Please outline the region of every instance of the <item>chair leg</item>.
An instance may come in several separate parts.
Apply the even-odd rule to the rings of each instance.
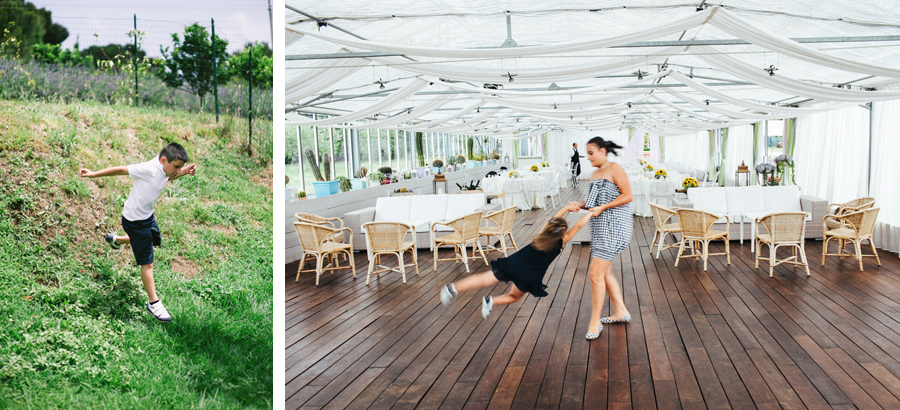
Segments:
[[[487,266],[488,262],[482,248],[476,237],[473,248],[473,257],[475,257],[474,252],[476,246],[478,250],[481,254],[481,256]]]
[[[680,241],[679,249],[674,266],[676,266],[677,267],[680,260],[682,256],[684,249],[686,240],[683,237],[681,243]]]
[[[708,249],[709,241],[704,240],[703,243],[702,255],[703,263],[703,270],[707,272],[708,253]]]
[[[660,233],[659,230],[655,230],[652,242],[649,251],[650,255],[653,255],[653,248],[657,243],[657,240]],[[658,258],[658,252],[657,254],[657,260]],[[657,244],[657,249],[658,249],[658,245]]]
[[[839,243],[840,244],[839,255],[839,259],[842,260],[843,258],[845,244],[845,240],[841,239]]]
[[[726,257],[727,265],[730,265],[730,242],[729,237],[726,232],[725,240],[724,238],[725,245]]]
[[[513,236],[512,237],[511,231],[507,232],[507,233],[509,236],[511,242],[516,251],[520,250],[516,243]]]
[[[295,279],[295,283],[299,281],[299,278],[304,265],[305,265],[306,260],[308,255],[304,253],[300,262],[300,264],[298,267],[297,274]]]
[[[396,255],[397,255],[399,267],[403,282],[405,285],[406,281],[405,268],[403,253],[405,252],[397,252]]]
[[[437,271],[438,251],[438,246],[435,245],[437,244],[432,244],[433,254],[433,271],[435,272]]]
[[[667,234],[666,232],[662,232],[660,235],[658,240],[656,244],[657,248],[656,255],[656,259],[659,259],[661,251],[661,247],[665,244],[665,238]],[[651,249],[651,254],[652,252],[652,247]]]
[[[467,250],[466,252],[465,246],[459,247],[461,246],[457,246],[457,256],[461,255],[463,263],[465,264],[466,271],[467,273],[471,273],[469,268]],[[474,254],[474,250],[473,248],[473,252]],[[459,263],[458,260],[457,263]]]
[[[419,274],[419,270],[417,260],[417,248],[414,244],[410,250],[412,254],[414,266],[415,266],[415,270],[417,277]]]
[[[861,273],[863,270],[863,266],[861,248],[859,239],[855,241],[851,241],[853,242],[856,253],[856,258],[859,264],[860,269]]]
[[[320,276],[323,272],[323,267],[324,255],[317,255],[316,268],[316,278],[315,285],[318,286],[319,284],[319,280]]]
[[[760,243],[761,242],[756,239],[754,239],[756,252],[755,253],[754,257],[755,261],[755,269],[759,269],[760,253]]]
[[[875,248],[871,237],[869,238],[867,238],[869,244],[872,250],[875,257],[876,257],[877,265],[880,266],[881,266],[879,256],[878,256],[876,248]]]
[[[824,266],[825,264],[825,257],[827,253],[827,248],[830,237],[826,236],[825,235],[822,247],[822,258],[821,265]]]
[[[368,272],[367,273],[366,285],[369,285],[371,276],[375,266],[375,259],[374,254],[369,260]]]
[[[348,253],[347,254],[349,259],[350,266],[352,271],[353,278],[356,278],[356,274],[354,258],[352,249],[346,252]]]
[[[776,261],[776,257],[775,257],[777,250],[778,249],[774,246],[775,245],[770,243],[769,246],[770,253],[769,258],[769,263],[770,267],[769,272],[769,276],[770,278],[774,276],[773,274],[774,270],[774,265]],[[759,248],[757,248],[758,253],[759,252]]]
[[[508,254],[506,242],[504,237],[505,236],[501,234],[499,237],[501,248],[502,246],[502,251],[504,255],[504,257],[508,257]]]
[[[810,275],[807,259],[805,253],[805,247],[801,242],[801,245],[799,245],[799,251],[800,257],[802,260],[807,276],[811,276]]]

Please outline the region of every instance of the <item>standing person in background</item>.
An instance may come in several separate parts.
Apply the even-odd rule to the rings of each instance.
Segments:
[[[580,158],[584,156],[579,155],[577,143],[572,143],[573,151],[570,160],[570,167],[572,178],[573,186],[577,186],[577,177],[581,175]]]

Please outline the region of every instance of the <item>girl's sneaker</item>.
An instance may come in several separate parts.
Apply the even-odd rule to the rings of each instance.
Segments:
[[[483,298],[482,309],[482,316],[486,319],[489,315],[491,311],[493,306],[492,298],[491,296],[487,296]]]
[[[114,249],[120,249],[121,245],[117,244],[116,242],[117,236],[113,233],[107,233],[105,236],[105,240],[109,243],[111,248]]]
[[[440,295],[441,303],[445,306],[449,305],[451,302],[458,294],[454,287],[452,283],[441,288]]]

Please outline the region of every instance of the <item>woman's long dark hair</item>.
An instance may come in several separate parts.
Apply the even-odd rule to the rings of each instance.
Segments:
[[[549,220],[547,224],[535,238],[532,242],[532,246],[536,249],[542,252],[547,252],[552,250],[558,246],[558,243],[567,230],[568,224],[564,218],[554,217]]]
[[[607,153],[617,155],[617,150],[623,148],[623,147],[611,141],[605,140],[597,135],[589,140],[587,144],[591,144],[595,145],[598,149],[602,148],[606,149]]]

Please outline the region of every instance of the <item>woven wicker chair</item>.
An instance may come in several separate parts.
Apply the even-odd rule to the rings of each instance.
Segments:
[[[366,283],[368,285],[372,274],[380,277],[381,273],[389,271],[399,272],[402,276],[403,283],[406,283],[406,266],[414,266],[416,275],[420,275],[417,263],[417,248],[415,242],[415,232],[413,226],[398,222],[370,222],[363,225],[366,236],[369,264]],[[393,268],[381,265],[381,255],[396,255],[399,267]],[[404,256],[407,251],[412,254],[412,264],[405,264]],[[407,241],[406,237],[408,233],[412,235],[412,240]]]
[[[823,217],[824,233],[822,264],[824,266],[826,256],[839,256],[841,260],[846,256],[854,257],[858,261],[860,270],[863,271],[862,257],[867,256],[874,256],[879,266],[881,265],[878,255],[871,238],[873,233],[875,223],[880,208],[870,208],[868,209],[847,213],[843,215],[830,217],[836,219],[840,224],[838,228],[829,229],[827,226],[829,216]],[[837,239],[841,242],[838,253],[832,254],[827,253],[828,242],[832,239]],[[861,250],[861,242],[867,239],[873,252],[872,254],[863,254]],[[844,253],[844,247],[847,242],[853,243],[855,250],[855,254]]]
[[[518,247],[512,235],[512,228],[517,207],[513,206],[484,215],[483,219],[487,222],[487,225],[479,227],[479,237],[487,237],[487,244],[484,250],[502,252],[504,256],[508,256],[508,249],[505,238],[508,235],[513,247],[518,251]],[[491,245],[491,237],[498,237],[500,241],[500,248]]]
[[[294,214],[298,222],[302,222],[325,226],[334,229],[342,229],[345,227],[342,219],[335,217],[328,218],[309,213],[304,213],[300,212]],[[344,242],[344,237],[343,232],[335,234],[331,240],[335,242]]]
[[[349,244],[331,241],[336,234],[343,235],[343,231],[350,231],[350,228],[334,229],[320,225],[303,222],[294,222],[293,224],[303,250],[303,256],[300,262],[295,282],[299,281],[300,273],[305,272],[316,272],[316,285],[319,285],[319,277],[326,271],[332,271],[338,269],[351,268],[354,279],[356,275],[352,247],[352,231]],[[316,261],[316,266],[314,270],[302,270],[307,257],[313,257]],[[334,256],[344,254],[349,262],[349,266],[341,266]],[[325,259],[330,259],[329,266],[324,266]]]
[[[466,252],[466,246],[471,242],[473,247],[473,253],[472,258],[476,257],[474,252],[476,248],[480,253],[486,265],[488,262],[482,248],[478,242],[480,222],[482,217],[482,212],[476,212],[448,222],[434,222],[431,226],[432,247],[434,252],[433,261],[434,271],[437,271],[437,262],[455,260],[458,264],[461,260],[465,265],[467,274],[470,271],[468,263],[469,258]],[[438,248],[443,245],[452,245],[455,249],[455,258],[439,259],[438,254]],[[453,233],[439,237],[435,237],[435,227],[438,225],[445,225],[451,227],[454,231]]]
[[[825,229],[833,229],[842,227],[840,221],[833,217],[853,212],[868,209],[873,207],[875,202],[875,198],[867,197],[863,197],[841,204],[829,204],[827,210],[828,214],[825,221]]]
[[[677,213],[675,209],[667,208],[652,202],[649,203],[651,209],[656,230],[650,248],[650,254],[653,255],[653,246],[657,246],[656,259],[659,259],[661,250],[679,246],[680,242],[670,245],[665,245],[665,238],[667,234],[673,234],[681,232],[681,228],[678,222],[669,222]]]
[[[712,224],[722,217],[711,213],[692,209],[677,209],[677,214],[681,231],[682,239],[679,245],[679,251],[676,260],[675,267],[681,258],[701,258],[703,261],[703,270],[707,271],[707,261],[709,256],[726,255],[728,264],[730,265],[730,253],[728,231],[720,231],[711,229]],[[725,252],[710,254],[708,251],[709,242],[718,239],[723,239],[725,243]],[[697,242],[702,243],[702,248],[690,247],[691,253],[683,256],[684,249],[690,243]],[[726,225],[729,218],[725,215]]]
[[[759,269],[759,260],[769,260],[769,277],[773,277],[774,267],[780,264],[786,263],[795,265],[804,266],[808,277],[810,274],[805,253],[805,219],[807,214],[803,212],[791,212],[787,213],[776,213],[767,215],[754,221],[762,224],[766,229],[768,233],[762,234],[757,228],[756,243],[755,268]],[[779,260],[776,255],[778,248],[786,245],[792,249],[793,255],[787,258]],[[762,244],[768,244],[769,258],[761,257]],[[796,254],[799,249],[799,258]]]

